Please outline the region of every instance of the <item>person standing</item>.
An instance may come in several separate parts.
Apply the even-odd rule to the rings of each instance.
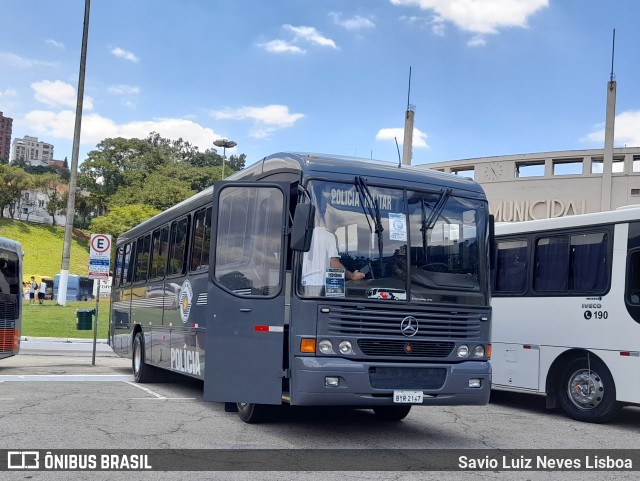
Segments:
[[[47,283],[43,280],[42,279],[39,287],[38,296],[38,298],[39,304],[43,304],[44,299],[45,300],[46,289]]]
[[[36,281],[34,276],[31,276],[31,280],[29,288],[29,303],[34,305],[35,301],[35,294],[38,287],[38,285]]]

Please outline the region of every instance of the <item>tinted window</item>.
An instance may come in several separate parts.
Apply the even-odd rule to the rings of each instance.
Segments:
[[[124,247],[123,265],[123,269],[122,284],[126,284],[131,283],[133,276],[133,272],[132,251],[135,245],[134,243],[127,243]]]
[[[171,226],[169,250],[169,256],[168,275],[182,274],[185,270],[187,247],[189,221],[189,217],[184,218],[173,222]]]
[[[257,188],[235,187],[226,187],[220,197],[218,232],[216,246],[216,256],[215,277],[218,283],[238,295],[255,295],[270,296],[280,291],[282,239],[284,199],[281,190],[268,187]]]
[[[495,292],[500,292],[523,293],[526,288],[528,269],[528,244],[526,240],[514,240],[512,241],[501,241],[497,242],[496,275]]]
[[[124,247],[120,245],[117,249],[115,258],[116,264],[114,275],[113,286],[117,286],[121,285],[122,281],[122,273],[123,257]]]
[[[150,279],[161,278],[165,275],[166,269],[168,248],[169,246],[168,240],[169,240],[169,227],[162,227],[164,228],[154,231],[152,236],[151,247],[151,261],[149,277]]]
[[[208,269],[209,261],[209,253],[211,238],[211,218],[212,208],[211,207],[198,211],[194,217],[193,229],[192,252],[190,266],[190,271],[199,271]]]
[[[565,235],[538,239],[536,244],[535,261],[534,287],[536,291],[545,292],[569,292],[574,293],[581,292],[590,293],[603,291],[607,289],[608,277],[607,252],[608,237],[607,233],[592,233],[588,234]]]
[[[145,235],[147,236],[142,237],[137,240],[136,256],[136,260],[135,277],[134,282],[142,281],[146,280],[148,271],[149,260],[150,256],[150,235]]]

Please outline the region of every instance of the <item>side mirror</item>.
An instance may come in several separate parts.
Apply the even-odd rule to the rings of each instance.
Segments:
[[[308,252],[310,249],[313,230],[313,223],[315,215],[315,207],[310,204],[297,204],[295,210],[291,235],[290,246],[293,251]]]

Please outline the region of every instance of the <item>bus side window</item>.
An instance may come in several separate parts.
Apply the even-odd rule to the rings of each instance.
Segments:
[[[635,250],[630,253],[628,258],[627,277],[627,302],[636,305],[640,305],[640,250]]]
[[[164,227],[153,232],[151,244],[151,255],[149,279],[159,279],[164,277],[166,270],[168,246],[168,239],[169,227]]]
[[[189,218],[188,216],[172,223],[170,232],[169,255],[169,262],[167,275],[177,275],[185,273],[186,258],[187,252],[188,252],[187,245],[189,222]]]
[[[132,241],[124,246],[124,256],[122,276],[122,284],[126,285],[131,283],[133,276],[133,268],[134,264],[132,255],[134,250],[135,245]]]
[[[194,218],[192,244],[192,250],[190,264],[190,271],[200,271],[207,270],[209,266],[209,253],[211,238],[211,225],[212,207],[195,212]]]
[[[124,246],[119,246],[117,249],[115,259],[115,269],[114,273],[113,286],[120,286],[122,283],[122,272],[123,258]]]
[[[528,242],[524,240],[497,241],[496,272],[496,279],[495,292],[523,293],[526,289],[528,274]]]
[[[142,281],[146,281],[149,266],[150,250],[150,235],[143,236],[137,240],[135,275],[134,282]]]

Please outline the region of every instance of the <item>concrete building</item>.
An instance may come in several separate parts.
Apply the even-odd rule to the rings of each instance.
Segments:
[[[491,212],[499,222],[519,221],[612,210],[625,205],[640,204],[640,147],[612,149],[613,154],[609,160],[605,149],[582,150],[551,152],[478,158],[427,164],[419,166],[445,172],[471,177],[483,186],[489,200]]]
[[[12,125],[13,119],[8,117],[4,117],[3,113],[4,112],[0,111],[0,159],[5,159],[3,160],[9,161],[10,157],[10,153],[12,132]]]
[[[39,141],[37,137],[26,136],[23,138],[15,138],[12,144],[12,153],[11,162],[23,159],[28,164],[32,166],[47,166],[52,159],[53,161],[54,149],[54,145]]]

